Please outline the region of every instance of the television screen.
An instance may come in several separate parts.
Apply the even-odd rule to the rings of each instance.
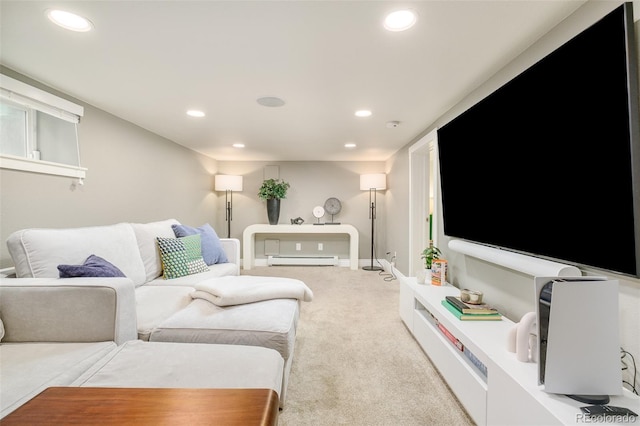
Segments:
[[[640,273],[640,138],[638,134],[638,79],[630,2],[619,7],[438,130],[438,143],[444,231],[445,235],[581,266],[587,266],[637,277]]]

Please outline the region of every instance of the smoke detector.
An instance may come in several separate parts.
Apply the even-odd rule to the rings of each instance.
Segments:
[[[389,121],[386,123],[386,127],[389,128],[397,128],[400,124],[400,122],[398,121]]]

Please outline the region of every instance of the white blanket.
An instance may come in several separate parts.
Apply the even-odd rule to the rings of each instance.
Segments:
[[[312,301],[313,293],[302,281],[288,278],[259,277],[251,276],[231,276],[206,280],[194,285],[196,290],[190,294],[193,299],[201,298],[219,306],[226,306],[250,303],[265,300],[287,298],[296,299],[307,302]]]

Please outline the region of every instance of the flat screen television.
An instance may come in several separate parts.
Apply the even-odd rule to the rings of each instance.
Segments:
[[[438,144],[444,235],[582,267],[589,267],[640,278],[640,153],[638,75],[631,3],[626,2],[439,129],[437,138]]]

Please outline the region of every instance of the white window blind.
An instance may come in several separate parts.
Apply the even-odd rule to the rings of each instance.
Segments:
[[[79,146],[76,127],[84,111],[83,107],[54,95],[7,76],[0,74],[0,168],[15,169],[32,172],[84,178],[86,169],[80,166]]]

